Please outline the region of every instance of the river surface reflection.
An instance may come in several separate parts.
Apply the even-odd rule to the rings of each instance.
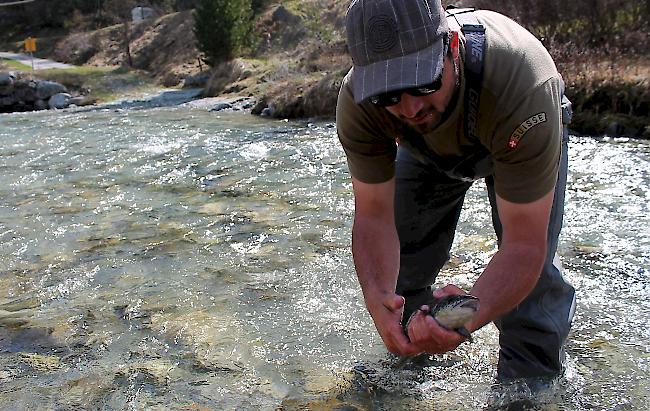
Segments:
[[[352,262],[350,246],[353,201],[347,167],[333,124],[263,120],[243,113],[213,113],[188,105],[163,108],[28,113],[0,115],[0,408],[5,409],[459,409],[478,409],[509,401],[493,387],[498,343],[494,326],[477,331],[474,344],[400,368],[386,352],[363,305]],[[533,398],[532,409],[645,409],[648,400],[650,368],[649,294],[650,240],[650,144],[640,141],[572,137],[565,226],[559,249],[568,278],[578,289],[579,304],[568,350],[568,373],[553,389]],[[453,282],[468,288],[496,248],[483,185],[477,182],[468,194],[452,256],[437,283]]]

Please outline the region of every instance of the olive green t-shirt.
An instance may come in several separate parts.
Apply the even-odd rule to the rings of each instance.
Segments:
[[[429,149],[448,163],[461,159],[476,151],[487,149],[492,160],[496,193],[510,202],[525,203],[539,199],[553,188],[557,177],[562,135],[561,108],[561,78],[548,52],[534,36],[516,23],[504,16],[491,11],[476,11],[476,16],[486,29],[486,42],[483,79],[479,105],[477,139],[465,135],[464,118],[464,60],[460,68],[460,88],[456,105],[445,121],[432,131],[421,135]],[[385,109],[377,107],[369,102],[355,103],[352,92],[350,71],[344,80],[338,98],[336,119],[339,138],[346,154],[351,175],[365,183],[384,183],[395,175],[396,142],[405,125]]]

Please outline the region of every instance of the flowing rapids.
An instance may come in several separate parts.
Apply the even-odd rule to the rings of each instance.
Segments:
[[[477,409],[507,403],[524,392],[493,386],[498,346],[496,329],[491,325],[473,334],[475,342],[446,355],[435,356],[399,369],[383,347],[365,310],[349,250],[353,200],[345,159],[332,124],[264,120],[239,112],[212,113],[201,107],[186,105],[174,107],[139,107],[0,115],[0,409],[459,409]],[[559,253],[569,279],[578,289],[578,307],[567,351],[567,373],[552,389],[530,396],[533,409],[645,409],[650,391],[650,284],[650,143],[642,141],[572,137],[565,223]],[[468,289],[496,247],[483,185],[478,181],[468,194],[449,263],[438,278],[438,286],[451,282]]]

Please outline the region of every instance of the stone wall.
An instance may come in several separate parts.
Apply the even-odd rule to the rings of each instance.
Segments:
[[[0,112],[6,112],[29,111],[51,109],[60,109],[68,107],[71,105],[84,105],[84,97],[73,97],[63,85],[55,82],[28,78],[20,78],[15,74],[11,72],[0,72]]]

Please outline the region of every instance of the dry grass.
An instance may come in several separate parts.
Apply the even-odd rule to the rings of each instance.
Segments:
[[[31,70],[31,66],[28,66],[16,61],[12,60],[10,60],[0,59],[0,71],[7,71],[12,70],[23,71],[27,71]]]
[[[128,70],[124,68],[104,67],[89,67],[87,66],[70,69],[53,69],[45,71],[37,71],[35,75],[42,77],[61,83],[76,94],[86,95],[89,99],[104,102],[110,101],[118,98],[126,94],[141,90],[147,90],[160,87],[156,85],[155,80],[145,73],[133,70]]]
[[[567,83],[567,95],[574,103],[574,120],[571,127],[580,133],[593,135],[610,134],[619,134],[650,138],[650,58],[646,56],[598,56],[595,51],[592,55],[586,54],[570,62],[561,62],[557,65]]]

